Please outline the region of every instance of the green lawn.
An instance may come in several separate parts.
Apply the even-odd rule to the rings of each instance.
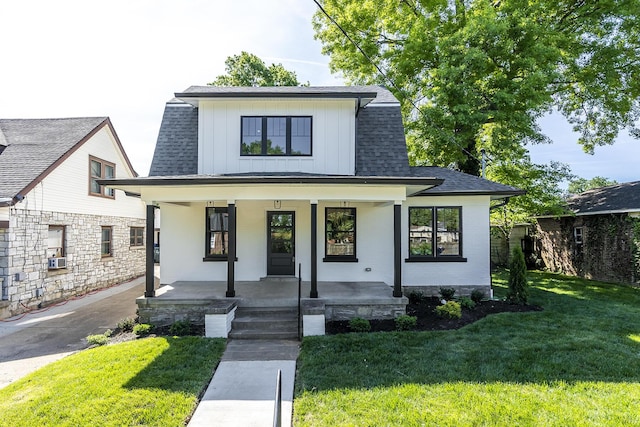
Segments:
[[[77,353],[53,363],[0,390],[0,426],[20,427],[47,426],[182,426],[194,409],[199,395],[211,378],[225,347],[225,340],[196,337],[158,337],[99,347]]]
[[[457,331],[377,333],[305,338],[298,364],[294,418],[295,426],[477,426],[481,425],[608,426],[640,425],[640,289],[532,271],[529,276],[532,285],[530,303],[544,306],[544,311],[493,315]],[[496,294],[506,294],[506,274],[494,275]]]

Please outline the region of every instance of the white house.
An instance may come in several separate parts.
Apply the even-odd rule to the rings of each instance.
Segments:
[[[161,281],[167,285],[191,282],[226,282],[226,298],[237,298],[235,284],[296,275],[301,267],[301,278],[309,287],[309,298],[321,298],[331,282],[350,285],[385,284],[390,298],[400,298],[413,288],[436,294],[440,287],[455,287],[462,295],[476,288],[490,291],[489,228],[489,200],[520,194],[517,189],[440,167],[413,167],[409,165],[399,101],[386,89],[376,86],[327,87],[196,87],[178,93],[166,106],[149,178],[106,180],[101,182],[142,196],[151,222],[154,205],[162,211],[161,238]],[[156,292],[148,279],[147,297],[140,305],[150,304]]]
[[[135,178],[135,173],[108,118],[92,118],[28,119],[0,119],[0,281],[2,285],[2,300],[0,304],[0,317],[8,317],[29,309],[130,279],[145,274],[145,208],[140,199],[98,184],[97,180],[104,178]]]

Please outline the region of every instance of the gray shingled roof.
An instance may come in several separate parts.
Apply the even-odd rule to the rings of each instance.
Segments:
[[[409,165],[400,105],[390,105],[392,106],[363,108],[359,112],[357,122],[356,149],[356,175],[373,176],[410,176]]]
[[[465,194],[488,194],[513,195],[524,194],[524,192],[514,187],[502,184],[479,177],[461,172],[445,168],[433,166],[411,166],[411,176],[434,176],[445,180],[441,185],[425,191],[421,194],[428,195]]]
[[[578,215],[585,215],[618,212],[627,212],[640,211],[640,181],[636,181],[593,189],[574,196],[568,199],[569,208]]]
[[[150,169],[149,176],[177,175],[188,175],[197,173],[198,155],[198,109],[178,100],[172,100],[166,105]]]
[[[29,119],[0,119],[0,131],[3,135],[6,147],[0,154],[0,198],[13,198],[25,189],[95,129],[107,121],[108,117],[88,118]]]
[[[445,179],[444,184],[424,192],[425,195],[460,194],[479,194],[512,195],[523,194],[520,190],[477,177],[447,169],[438,167],[409,167],[401,110],[399,103],[392,93],[380,86],[308,87],[266,87],[244,88],[205,86],[192,86],[181,94],[177,92],[176,97],[186,94],[219,97],[248,96],[252,94],[261,94],[261,96],[289,96],[293,94],[377,94],[376,98],[358,112],[356,143],[356,175],[374,177],[433,177]],[[151,170],[149,176],[180,176],[197,175],[198,109],[175,99],[167,104],[159,134]]]

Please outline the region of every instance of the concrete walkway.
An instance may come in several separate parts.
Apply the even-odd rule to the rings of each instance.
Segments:
[[[299,353],[299,343],[295,341],[231,340],[228,344],[211,382],[187,427],[217,426],[236,427],[273,426],[277,376],[277,370],[282,370],[282,426],[291,427],[292,404],[296,365],[296,360]]]

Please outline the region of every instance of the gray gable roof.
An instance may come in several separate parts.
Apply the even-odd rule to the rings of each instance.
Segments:
[[[0,152],[0,198],[13,198],[22,192],[25,192],[42,179],[58,162],[63,160],[74,148],[82,144],[90,136],[101,127],[109,122],[108,117],[88,118],[28,119],[0,119],[0,132],[3,136],[6,147]]]
[[[569,208],[577,215],[583,215],[624,212],[640,211],[640,181],[636,181],[593,189],[574,196],[568,199]]]
[[[198,109],[186,103],[174,99],[167,103],[165,109],[150,169],[149,176],[181,175],[197,174],[198,161]]]

